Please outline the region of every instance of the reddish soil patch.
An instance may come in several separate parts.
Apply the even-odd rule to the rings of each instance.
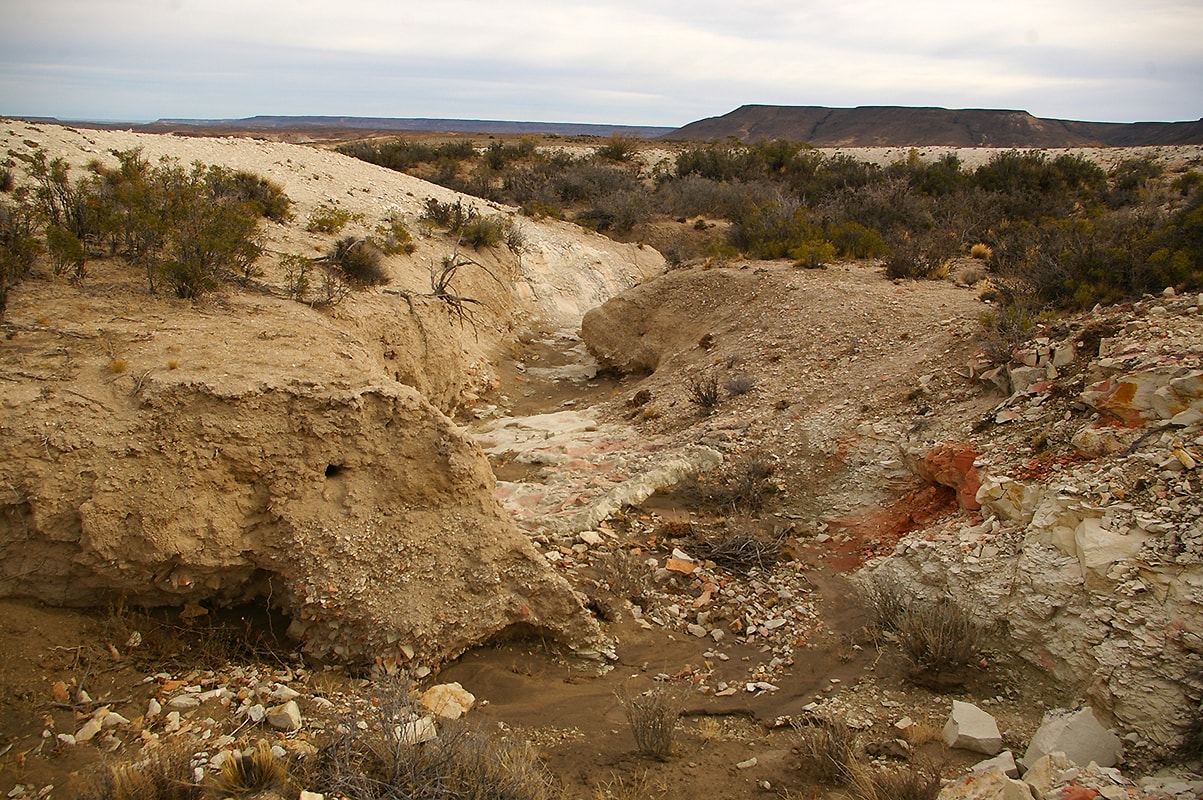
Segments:
[[[855,571],[869,559],[890,553],[904,535],[927,525],[943,515],[956,511],[958,507],[958,494],[950,487],[941,485],[929,485],[906,495],[887,507],[853,514],[830,522],[830,527],[843,535],[836,535],[831,552],[824,561],[840,573]]]

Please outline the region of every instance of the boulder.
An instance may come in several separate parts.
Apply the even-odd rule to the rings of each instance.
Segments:
[[[1122,754],[1122,743],[1119,737],[1102,726],[1090,706],[1074,710],[1056,710],[1048,712],[1030,742],[1022,762],[1030,771],[1041,758],[1053,753],[1059,753],[1074,763],[1084,765],[1093,762],[1103,767],[1115,766]]]
[[[465,714],[474,706],[476,699],[474,695],[468,692],[457,682],[435,685],[421,694],[421,702],[426,708],[439,717],[451,720],[458,719]]]
[[[995,718],[972,704],[954,700],[951,712],[943,732],[945,742],[949,747],[970,750],[992,756],[998,754],[1002,748],[1002,739]]]

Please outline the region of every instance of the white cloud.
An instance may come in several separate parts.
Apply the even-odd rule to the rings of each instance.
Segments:
[[[249,0],[41,0],[0,30],[0,112],[80,116],[99,106],[135,116],[230,116],[267,112],[482,117],[679,124],[751,102],[805,105],[927,105],[1024,108],[1043,116],[1101,120],[1198,118],[1203,112],[1203,56],[1197,44],[1203,31],[1203,6],[1193,0],[1152,0],[1136,8],[1116,0],[1016,0],[1004,3],[928,2],[751,0],[740,4],[703,0],[687,5],[659,0],[563,0],[403,2],[367,0],[269,2]]]

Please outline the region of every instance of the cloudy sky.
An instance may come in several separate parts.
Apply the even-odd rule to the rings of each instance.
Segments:
[[[721,115],[745,103],[836,106],[895,105],[1023,109],[1042,117],[1097,121],[1194,120],[1203,117],[1203,0],[910,0],[690,0],[278,0],[0,0],[0,114],[137,121],[167,117],[232,118],[262,114],[469,118],[678,126],[700,118]]]

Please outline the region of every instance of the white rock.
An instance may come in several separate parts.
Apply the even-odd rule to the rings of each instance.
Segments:
[[[162,705],[155,698],[151,698],[148,703],[147,716],[149,718],[157,716],[158,714],[162,712]]]
[[[268,711],[265,718],[268,725],[278,730],[287,731],[293,731],[300,728],[302,720],[300,710],[296,702],[291,700],[283,704],[275,707]]]
[[[257,724],[263,720],[266,716],[267,712],[266,708],[261,704],[255,704],[248,707],[245,712],[246,716],[253,723]]]
[[[954,700],[952,710],[943,732],[945,742],[949,747],[970,750],[988,755],[998,754],[1002,748],[1002,740],[995,718],[972,704]]]
[[[299,795],[299,800],[325,800],[324,794],[302,790]]]
[[[1007,777],[1001,770],[992,769],[981,773],[974,773],[944,786],[938,796],[938,800],[1034,800],[1034,795],[1030,787],[1024,782]]]
[[[1111,767],[1117,763],[1122,752],[1122,743],[1119,737],[1109,731],[1100,724],[1091,708],[1087,706],[1075,711],[1065,710],[1055,710],[1046,714],[1041,725],[1032,738],[1022,760],[1024,765],[1029,768],[1045,755],[1056,752],[1062,753],[1075,764],[1088,764],[1092,761],[1103,767]]]
[[[98,718],[90,718],[77,730],[74,736],[76,742],[85,742],[90,740],[94,737],[101,731],[103,724]]]
[[[198,707],[202,702],[196,695],[188,694],[180,694],[168,701],[168,707],[175,709],[190,709]]]
[[[286,702],[300,697],[300,693],[288,686],[281,685],[271,692],[271,697],[282,702]]]
[[[429,710],[438,716],[451,720],[459,719],[473,707],[476,701],[475,696],[466,690],[457,682],[433,686],[421,695],[421,702]]]
[[[981,761],[973,766],[970,770],[975,774],[985,772],[991,770],[998,770],[1010,778],[1019,778],[1019,770],[1012,753],[1010,750],[1005,750],[993,758]]]
[[[742,770],[751,768],[756,766],[758,762],[757,757],[754,757],[738,763],[736,765],[737,768]]]
[[[437,739],[438,735],[437,726],[433,717],[428,716],[412,720],[397,728],[397,735],[402,743],[410,745],[419,744]]]

